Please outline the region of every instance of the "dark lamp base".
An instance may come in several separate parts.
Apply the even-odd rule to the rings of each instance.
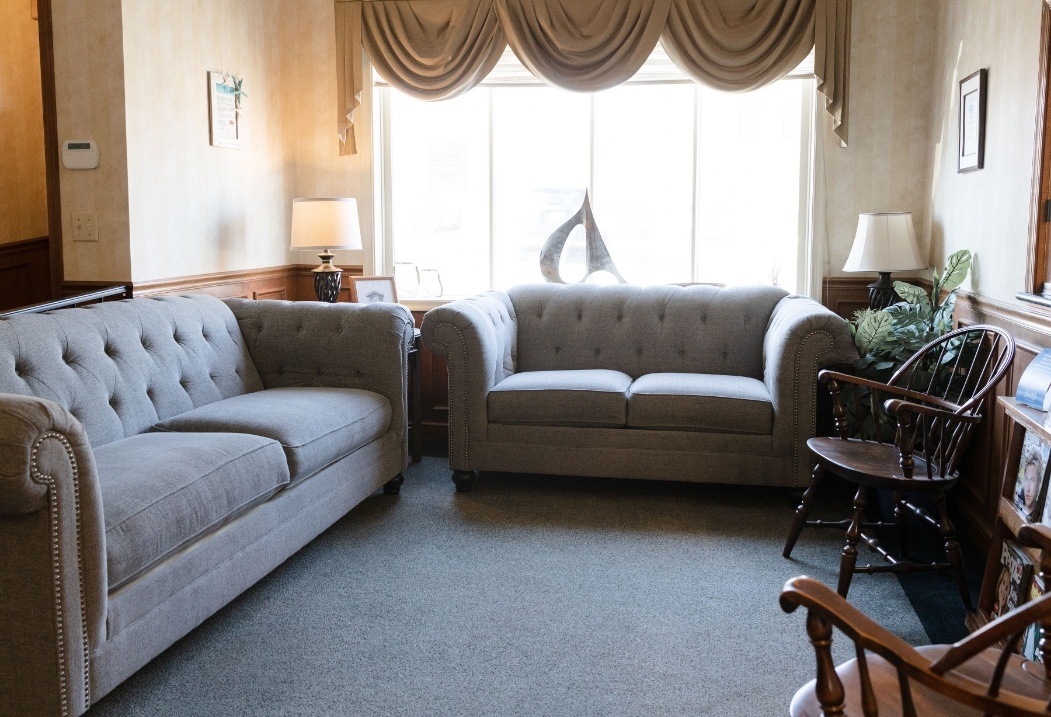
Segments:
[[[890,279],[890,272],[879,272],[879,279],[875,282],[868,285],[869,291],[869,308],[875,310],[881,310],[902,300],[894,289],[893,283]]]

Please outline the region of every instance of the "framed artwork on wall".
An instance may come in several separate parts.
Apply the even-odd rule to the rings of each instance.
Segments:
[[[397,303],[397,294],[394,276],[371,276],[367,277],[350,277],[350,302],[363,304],[376,303]]]
[[[243,80],[223,72],[208,71],[209,95],[210,142],[212,146],[225,148],[240,149],[242,144],[240,116],[242,98],[244,94],[242,88]]]
[[[958,173],[981,169],[984,165],[987,69],[981,69],[960,81],[958,102],[959,106],[959,126]]]

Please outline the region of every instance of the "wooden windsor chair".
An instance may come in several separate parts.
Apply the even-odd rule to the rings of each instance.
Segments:
[[[816,462],[812,479],[799,504],[782,554],[788,559],[804,527],[834,527],[846,530],[846,544],[842,550],[837,592],[846,598],[854,573],[937,571],[953,570],[964,605],[973,610],[961,553],[946,507],[945,494],[957,481],[961,459],[973,429],[981,420],[985,399],[1004,376],[1014,357],[1014,340],[1007,332],[992,326],[978,325],[952,331],[926,345],[906,362],[884,383],[828,370],[819,372],[819,381],[828,385],[831,394],[837,437],[814,437],[806,443]],[[839,521],[808,520],[816,488],[828,473],[857,485],[852,518]],[[917,562],[909,559],[908,538],[910,513],[940,532],[948,562]],[[894,521],[866,521],[865,510],[871,488],[893,491]],[[894,528],[898,539],[897,555],[891,554],[876,537],[865,530]],[[886,564],[857,566],[859,541],[881,556]],[[924,493],[932,495],[935,516],[914,502],[913,497]],[[849,396],[844,399],[844,386],[849,386]]]
[[[1051,716],[1051,592],[1004,615],[955,644],[914,648],[858,611],[842,597],[819,582],[804,576],[787,581],[779,600],[782,608],[788,614],[803,606],[807,610],[806,629],[816,654],[817,676],[795,694],[789,710],[791,717],[915,717],[996,715],[1000,717]],[[1051,527],[1027,524],[1019,532],[1019,543],[1041,549],[1040,578],[1051,587]],[[1025,661],[1015,651],[1027,627],[1035,622],[1041,630],[1039,648],[1043,664]],[[833,627],[854,642],[856,658],[835,667],[831,653]]]

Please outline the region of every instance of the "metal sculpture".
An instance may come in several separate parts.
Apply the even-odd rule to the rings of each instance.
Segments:
[[[560,259],[566,243],[573,229],[579,225],[583,225],[585,232],[586,272],[580,283],[585,282],[589,276],[600,271],[610,272],[620,283],[627,283],[617,269],[601,236],[594,219],[587,191],[585,191],[584,201],[579,210],[547,239],[541,251],[540,258],[541,272],[548,282],[564,284],[568,283],[560,276],[559,267]]]

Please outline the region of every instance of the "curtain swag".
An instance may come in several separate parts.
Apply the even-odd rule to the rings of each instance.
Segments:
[[[659,40],[672,61],[696,82],[724,91],[746,91],[765,86],[787,75],[814,47],[817,90],[823,97],[836,134],[846,143],[851,0],[335,0],[340,154],[356,154],[352,115],[360,103],[363,78],[363,51],[385,82],[424,101],[448,99],[471,89],[487,77],[508,45],[528,70],[549,84],[575,91],[591,92],[615,86],[636,74]]]

